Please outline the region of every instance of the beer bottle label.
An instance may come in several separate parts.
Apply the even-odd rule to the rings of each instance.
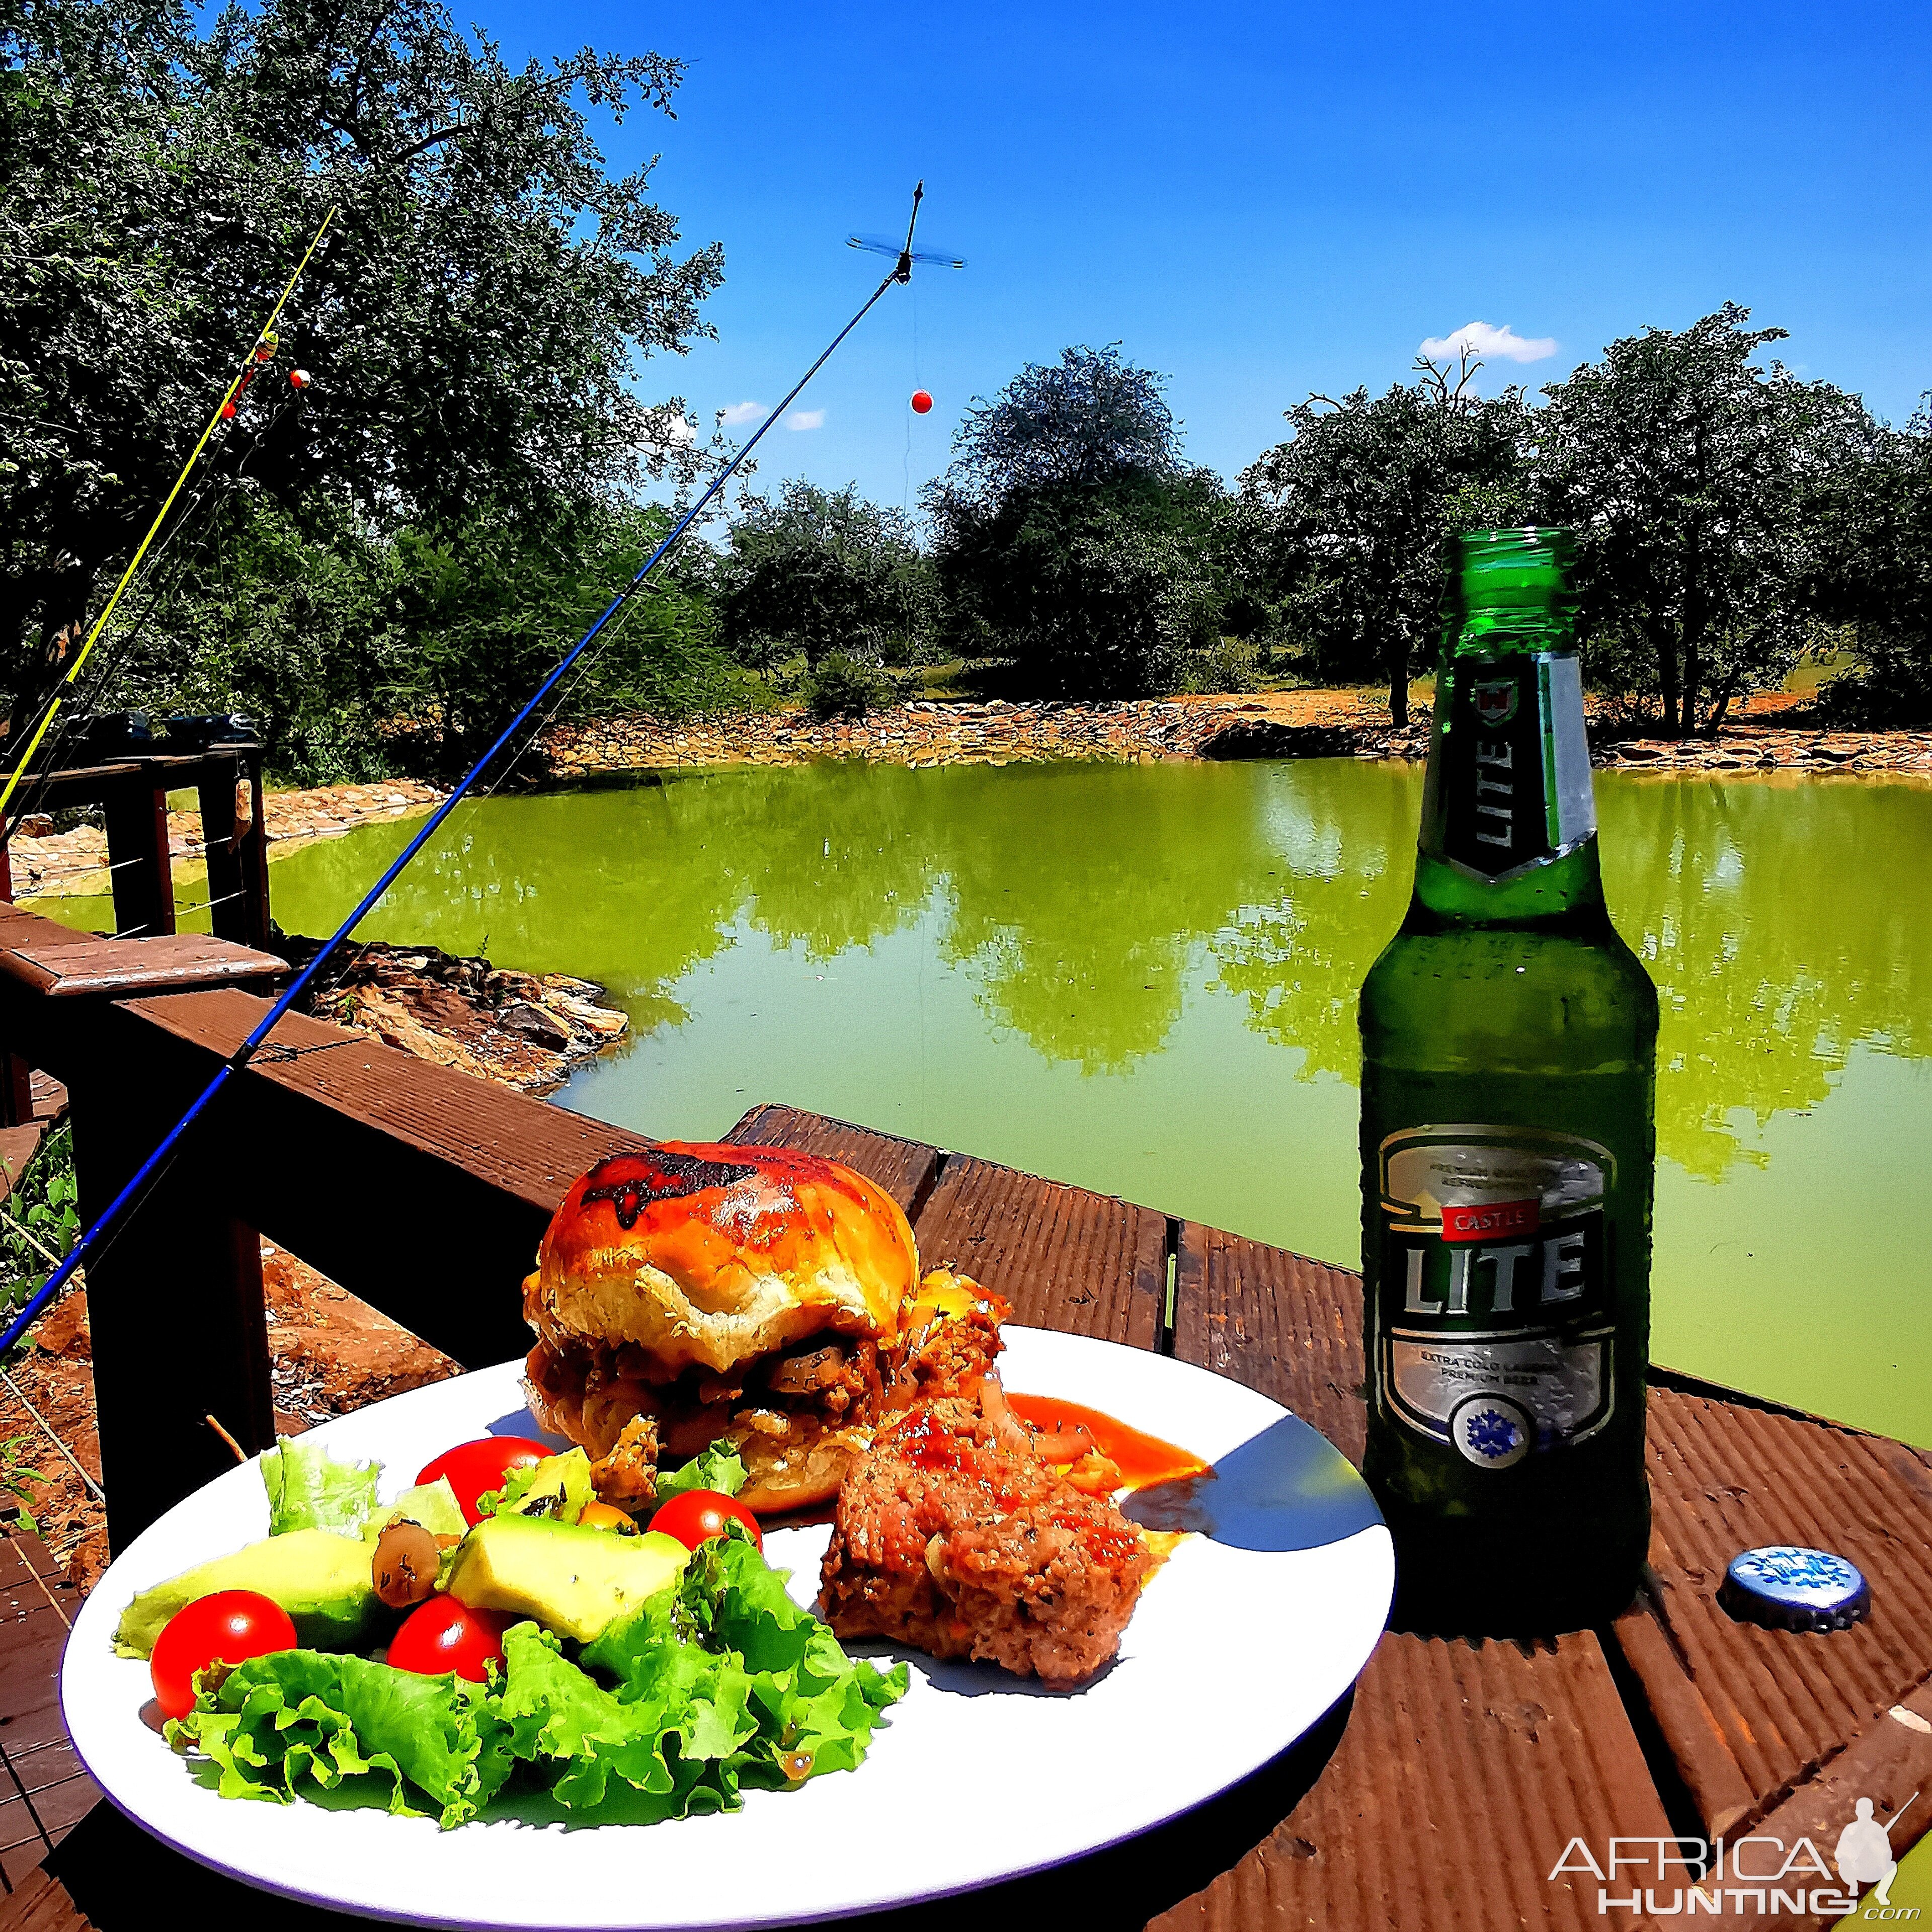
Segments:
[[[1460,868],[1491,881],[1561,855],[1595,832],[1596,826],[1578,659],[1573,655],[1514,653],[1486,660],[1458,656],[1451,664],[1449,706],[1431,764],[1431,780],[1441,790],[1424,822],[1437,825],[1440,853]]]
[[[1508,1468],[1528,1455],[1588,1438],[1610,1419],[1615,1328],[1608,1310],[1605,1196],[1615,1178],[1615,1158],[1598,1143],[1555,1131],[1472,1124],[1420,1126],[1389,1136],[1380,1146],[1379,1172],[1383,1251],[1374,1324],[1376,1397],[1384,1414],[1483,1468]]]

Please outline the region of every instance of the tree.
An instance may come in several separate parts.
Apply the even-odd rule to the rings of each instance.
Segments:
[[[1762,368],[1752,358],[1786,331],[1748,328],[1749,310],[1730,303],[1681,332],[1654,328],[1612,344],[1602,359],[1546,388],[1546,406],[1537,417],[1540,489],[1549,518],[1576,529],[1583,627],[1597,677],[1608,667],[1660,705],[1667,733],[1716,728],[1732,701],[1750,689],[1780,682],[1810,639],[1814,617],[1807,592],[1821,530],[1816,514],[1832,478],[1859,459],[1870,429],[1862,404],[1827,383],[1802,382],[1775,362]]]
[[[1226,494],[1212,472],[1187,467],[1160,376],[1128,364],[1116,346],[1066,349],[1057,364],[1029,364],[993,400],[976,399],[956,437],[949,472],[926,493],[950,640],[967,656],[1009,657],[1036,688],[1075,696],[1133,696],[1172,688],[1186,658],[1215,639],[1221,602],[1213,538]]]
[[[728,532],[726,551],[716,570],[717,604],[723,641],[744,662],[761,665],[802,652],[814,669],[833,652],[876,664],[916,662],[932,633],[934,593],[931,569],[903,515],[859,497],[855,484],[832,492],[801,479],[792,479],[776,499],[754,496],[746,500]]]
[[[397,534],[388,619],[397,647],[383,698],[383,716],[435,728],[444,764],[459,770],[488,746],[560,658],[565,646],[604,609],[667,532],[671,518],[662,506],[555,501],[544,519],[486,508],[445,536],[406,528]],[[676,565],[660,566],[560,691],[553,716],[643,708],[670,713],[700,708],[716,693],[716,667],[707,650],[713,620],[708,607]]]
[[[1286,412],[1294,434],[1258,459],[1240,479],[1244,497],[1274,512],[1263,574],[1274,578],[1276,616],[1321,675],[1352,680],[1385,677],[1394,723],[1407,724],[1410,677],[1431,659],[1438,628],[1445,540],[1456,531],[1520,518],[1527,492],[1527,411],[1520,387],[1484,400],[1471,387],[1481,364],[1465,356],[1457,369],[1418,358],[1416,380],[1372,399],[1365,387],[1337,400],[1317,394]]]
[[[1164,398],[1162,376],[1126,363],[1117,344],[1099,350],[1078,346],[1064,349],[1058,364],[1028,364],[992,402],[975,398],[955,436],[952,461],[945,482],[946,500],[992,508],[1017,495],[1060,486],[1093,488],[1130,476],[1170,476],[1182,470],[1178,428]]]
[[[301,410],[272,412],[260,384],[212,452],[218,470],[240,462],[286,509],[305,514],[324,478],[378,526],[452,530],[494,504],[507,514],[624,486],[676,459],[692,434],[677,406],[648,407],[632,392],[637,357],[706,334],[698,307],[722,274],[716,247],[677,258],[675,220],[648,198],[648,166],[615,180],[606,174],[586,115],[644,104],[668,112],[681,70],[664,56],[582,53],[512,70],[488,40],[464,35],[439,0],[274,0],[205,17],[176,0],[49,0],[0,26],[0,413],[8,433],[0,478],[0,675],[14,693],[16,724],[62,661],[105,574],[128,554],[218,390],[330,204],[342,211],[284,323],[279,370],[301,364],[315,380]]]
[[[1818,506],[1814,602],[1827,622],[1848,627],[1857,670],[1833,680],[1822,693],[1827,710],[1852,721],[1880,724],[1932,722],[1932,397],[1926,398],[1904,430],[1874,427],[1864,460],[1843,465],[1825,484]]]

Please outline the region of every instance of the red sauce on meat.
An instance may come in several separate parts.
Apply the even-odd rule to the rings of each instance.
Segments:
[[[976,1484],[1001,1510],[1011,1509],[1016,1493],[1003,1478],[1012,1466],[994,1453],[979,1446],[971,1438],[950,1431],[927,1406],[916,1406],[908,1419],[894,1432],[892,1442],[905,1460],[916,1468],[963,1477]]]
[[[1100,1452],[1117,1464],[1126,1487],[1136,1490],[1204,1474],[1210,1466],[1205,1460],[1174,1444],[1137,1430],[1103,1412],[1061,1398],[1008,1392],[1006,1403],[1016,1416],[1046,1432],[1064,1427],[1084,1426],[1093,1436]]]

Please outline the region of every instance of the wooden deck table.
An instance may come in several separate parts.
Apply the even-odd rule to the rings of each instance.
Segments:
[[[1657,1525],[1642,1592],[1615,1626],[1528,1642],[1469,1642],[1395,1630],[1385,1634],[1354,1690],[1304,1743],[1223,1798],[1154,1832],[1069,1867],[952,1901],[853,1922],[887,1932],[947,1932],[1011,1922],[1187,1932],[1359,1927],[1384,1932],[1482,1932],[1655,1923],[1648,1910],[1604,1909],[1597,1878],[1581,1866],[1551,1879],[1572,1840],[1607,1860],[1611,1840],[1748,1836],[1814,1838],[1828,1856],[1859,1796],[1886,1822],[1932,1781],[1932,1462],[1910,1448],[1658,1371],[1652,1390],[1649,1459]],[[1364,1438],[1359,1279],[1354,1274],[1130,1203],[781,1106],[760,1105],[740,1122],[734,1138],[824,1151],[874,1177],[906,1208],[926,1264],[952,1264],[1009,1298],[1018,1320],[1166,1352],[1256,1387],[1292,1408],[1358,1458]],[[356,1049],[257,1066],[238,1084],[271,1145],[302,1147],[311,1173],[325,1147],[390,1148],[414,1204],[431,1184],[446,1191],[472,1244],[442,1275],[472,1283],[474,1354],[465,1356],[445,1305],[433,1340],[478,1363],[506,1353],[501,1309],[548,1211],[583,1166],[638,1138],[358,1040]],[[0,1907],[0,1932],[124,1932],[190,1910],[200,1922],[317,1929],[352,1922],[265,1898],[192,1867],[97,1804]],[[286,1243],[401,1320],[434,1313],[382,1207],[276,1193],[237,1138],[235,1209],[278,1237],[278,1212],[304,1238]],[[1852,1557],[1871,1580],[1870,1621],[1830,1636],[1774,1633],[1734,1622],[1714,1601],[1724,1562],[1738,1548],[1770,1541],[1817,1543]],[[180,1079],[241,1035],[259,1004],[230,990],[144,998],[117,1009],[184,1056]],[[1712,1923],[1797,1928],[1822,1922],[1779,1907],[1762,1878]],[[34,1692],[16,1686],[11,1648],[0,1660],[0,1751],[17,1702],[45,1712],[47,1662],[34,1650]],[[29,1016],[46,1052],[64,1050],[53,1000],[40,998]],[[984,1819],[950,1812],[934,1828],[998,1830],[999,1794],[986,1794]],[[1932,1797],[1912,1807],[1892,1841],[1899,1856],[1927,1824]],[[304,1021],[289,1036],[311,1047],[352,1038]],[[1607,1892],[1630,1894],[1628,1864]],[[0,981],[0,1041],[10,1012]]]

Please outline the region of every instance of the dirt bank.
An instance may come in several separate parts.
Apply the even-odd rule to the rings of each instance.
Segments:
[[[447,793],[421,780],[398,779],[369,784],[342,785],[267,794],[264,799],[264,830],[273,858],[322,838],[337,836],[363,824],[406,817],[428,810]],[[100,827],[85,824],[56,834],[49,818],[32,814],[22,819],[9,848],[15,898],[22,902],[42,893],[77,895],[106,894],[110,889],[106,832]],[[168,813],[170,864],[177,886],[190,882],[204,870],[200,810],[191,807]]]
[[[554,774],[565,779],[631,769],[734,763],[781,765],[824,756],[858,757],[915,766],[1070,758],[1121,760],[1344,756],[1418,759],[1427,752],[1428,711],[1420,709],[1407,728],[1395,731],[1379,694],[1306,689],[1246,696],[1218,695],[1100,704],[932,702],[892,708],[857,722],[818,723],[796,710],[673,724],[641,718],[621,718],[557,728],[545,735],[542,747]],[[1807,728],[1800,698],[1778,692],[1755,697],[1714,740],[1654,739],[1603,718],[1592,722],[1599,764],[1727,771],[1777,768],[1932,772],[1932,732],[1832,733]]]

